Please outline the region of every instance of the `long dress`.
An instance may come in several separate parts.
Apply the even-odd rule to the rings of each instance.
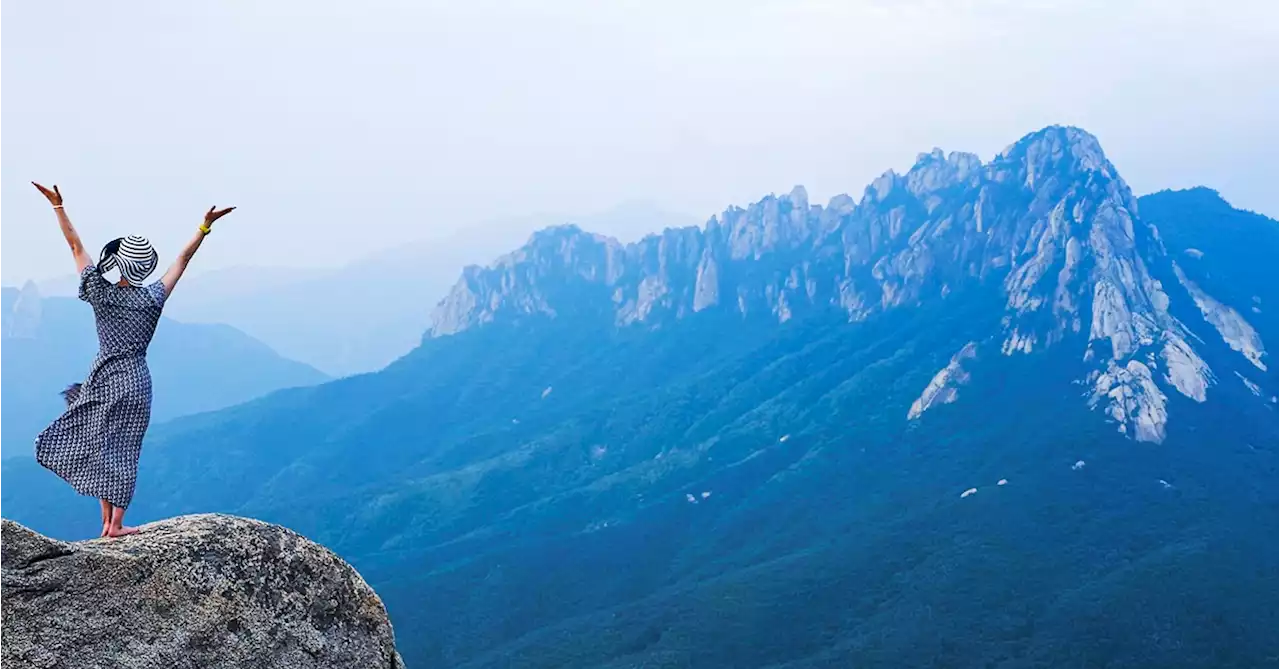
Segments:
[[[133,497],[143,438],[149,425],[152,399],[152,382],[145,355],[160,318],[166,296],[163,284],[156,282],[144,287],[120,286],[106,281],[91,264],[80,275],[79,298],[93,307],[100,350],[78,392],[69,392],[67,410],[36,437],[36,458],[39,463],[65,480],[80,494],[106,500],[116,507],[127,508]]]

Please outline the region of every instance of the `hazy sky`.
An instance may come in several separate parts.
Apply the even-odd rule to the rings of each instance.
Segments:
[[[94,250],[111,237],[137,232],[152,237],[167,262],[210,205],[238,205],[195,260],[204,269],[234,264],[331,265],[409,240],[441,236],[494,219],[538,212],[589,213],[637,199],[703,219],[725,207],[805,184],[814,202],[861,188],[886,168],[904,169],[933,145],[990,157],[1025,133],[1056,122],[1091,130],[1136,192],[1204,184],[1218,189],[1235,205],[1277,215],[1280,99],[1277,2],[1143,2],[758,0],[593,2],[248,1],[119,3],[42,0],[4,4],[0,60],[3,88],[2,262],[5,281],[63,274],[73,269],[53,217],[29,180],[61,185],[74,220]]]

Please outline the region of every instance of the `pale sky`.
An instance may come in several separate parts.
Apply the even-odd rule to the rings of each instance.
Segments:
[[[328,266],[411,241],[479,230],[484,222],[539,212],[592,213],[637,200],[703,220],[719,210],[803,183],[814,202],[861,189],[884,169],[907,169],[918,153],[936,146],[990,157],[1022,135],[1049,124],[1073,124],[1092,131],[1136,193],[1203,184],[1217,189],[1235,205],[1277,216],[1280,175],[1280,11],[1275,0],[1228,2],[822,0],[449,2],[324,0],[119,3],[43,0],[5,3],[0,24],[0,75],[3,85],[0,276],[7,282],[66,274],[72,263],[47,205],[28,181],[61,185],[71,216],[94,251],[111,237],[134,233],[151,236],[167,263],[210,205],[238,205],[195,260],[204,269],[240,264]]]

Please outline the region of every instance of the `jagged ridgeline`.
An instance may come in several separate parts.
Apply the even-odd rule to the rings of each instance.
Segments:
[[[1276,615],[1276,221],[1232,208],[1207,188],[1135,198],[1092,136],[1078,129],[1053,127],[1028,135],[988,162],[967,154],[924,153],[906,175],[886,173],[860,194],[813,206],[802,188],[722,213],[700,228],[668,230],[627,246],[570,226],[546,230],[488,268],[470,268],[435,311],[434,325],[417,350],[380,372],[278,393],[254,402],[157,426],[144,448],[136,518],[221,510],[286,525],[347,558],[380,594],[396,627],[397,646],[409,667],[861,667],[1260,666],[1274,662]],[[6,515],[60,539],[96,533],[94,508],[30,463],[8,460],[1,494]]]
[[[1163,441],[1169,416],[1167,391],[1204,403],[1211,385],[1239,376],[1251,390],[1267,367],[1268,351],[1250,321],[1190,280],[1165,246],[1154,223],[1140,219],[1138,203],[1093,136],[1077,128],[1051,127],[1022,139],[986,164],[971,153],[923,153],[905,177],[888,171],[866,189],[860,201],[841,194],[824,206],[810,204],[805,188],[797,187],[786,196],[765,198],[746,209],[732,207],[700,228],[670,230],[628,245],[569,226],[538,232],[527,246],[486,268],[471,267],[435,312],[431,334],[451,335],[481,324],[536,315],[589,314],[617,325],[658,324],[714,309],[768,315],[783,324],[802,311],[839,310],[855,323],[887,310],[913,307],[973,285],[998,286],[1004,301],[1002,317],[980,340],[967,344],[936,377],[909,412],[914,419],[936,402],[954,401],[960,357],[1025,354],[1061,343],[1088,362],[1084,400],[1101,409],[1123,432],[1143,441]],[[1242,372],[1215,374],[1199,351],[1224,344],[1248,363]],[[1175,314],[1181,311],[1212,326],[1214,333],[1203,341]]]

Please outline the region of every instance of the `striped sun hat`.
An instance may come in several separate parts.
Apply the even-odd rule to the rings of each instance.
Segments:
[[[132,235],[113,240],[103,247],[98,267],[99,273],[104,273],[112,269],[119,269],[122,277],[133,285],[140,285],[156,268],[158,261],[158,255],[149,240],[141,236]]]

